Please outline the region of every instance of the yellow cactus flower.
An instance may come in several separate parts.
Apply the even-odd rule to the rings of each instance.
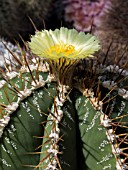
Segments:
[[[38,32],[33,36],[31,37],[31,41],[29,44],[30,47],[33,53],[41,57],[53,60],[57,60],[60,58],[64,57],[68,59],[77,59],[84,58],[92,56],[92,55],[94,52],[99,50],[100,46],[99,47],[99,42],[96,37],[91,35],[92,34],[86,34],[83,32],[79,32],[74,29],[69,29],[62,27],[59,29],[53,30],[55,31],[49,30],[50,31],[45,30]]]
[[[63,78],[67,71],[71,70],[70,68],[81,59],[88,57],[93,57],[94,52],[99,50],[100,47],[98,39],[94,36],[90,34],[86,34],[83,32],[79,32],[74,29],[69,29],[62,27],[60,29],[55,29],[54,31],[50,30],[45,30],[37,32],[36,33],[35,35],[31,37],[31,42],[29,42],[29,46],[33,53],[40,57],[41,57],[45,59],[49,62],[53,69],[53,70],[57,70],[56,71],[59,76],[59,80],[63,73]]]

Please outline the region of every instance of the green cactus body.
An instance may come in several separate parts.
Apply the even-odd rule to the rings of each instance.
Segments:
[[[42,152],[40,159],[41,157],[41,161],[39,165],[40,167],[40,169],[53,169],[57,167],[57,163],[60,168],[61,166],[57,155],[59,154],[59,142],[61,138],[59,137],[60,131],[59,125],[60,125],[61,120],[63,116],[63,112],[61,108],[62,107],[64,102],[66,98],[65,93],[67,93],[68,86],[66,86],[60,85],[58,88],[59,93],[58,94],[54,99],[54,103],[51,110],[47,120],[47,123],[45,127],[44,139],[43,140],[42,148],[41,152]],[[40,165],[41,163],[41,167]]]
[[[29,67],[22,66],[18,73],[13,70],[4,74],[3,78],[0,82],[0,91],[1,99],[0,97],[1,120],[0,129],[1,134],[0,145],[0,154],[1,166],[3,170],[6,169],[12,170],[19,169],[47,169],[54,168],[65,170],[72,169],[70,170],[85,169],[89,170],[98,169],[120,169],[126,167],[126,163],[122,162],[124,154],[127,154],[126,144],[127,138],[127,89],[124,88],[127,84],[126,71],[120,76],[116,74],[111,65],[111,71],[107,68],[102,70],[99,76],[102,90],[106,95],[102,97],[109,104],[108,111],[104,113],[104,109],[102,107],[104,101],[98,103],[93,93],[86,89],[84,89],[83,94],[75,89],[70,89],[69,87],[62,85],[57,86],[54,78],[50,76],[50,75],[46,68],[45,64],[41,63],[40,65],[29,64]],[[116,85],[114,89],[111,78],[111,73],[116,81],[117,77],[119,82]],[[114,100],[108,100],[114,97]],[[120,144],[118,142],[124,139]],[[117,106],[116,103],[120,103]]]
[[[84,96],[79,96],[76,101],[76,107],[78,115],[79,125],[79,127],[81,139],[80,145],[81,143],[82,150],[84,157],[84,159],[80,159],[80,165],[81,165],[80,169],[94,170],[95,169],[99,170],[100,169],[111,169],[115,170],[116,168],[116,160],[112,152],[110,141],[107,138],[106,133],[106,129],[102,126],[100,121],[100,117],[103,113],[99,110],[95,110],[93,106],[91,104],[89,98],[87,98]]]
[[[0,91],[1,95],[0,102],[1,116],[0,123],[0,131],[1,135],[0,144],[1,142],[0,149],[0,160],[1,168],[4,169],[14,170],[15,169],[30,169],[38,164],[39,160],[39,153],[38,155],[36,149],[41,143],[41,139],[38,139],[38,137],[43,136],[44,132],[43,127],[40,123],[47,120],[48,108],[51,108],[55,93],[56,93],[55,87],[55,83],[50,83],[50,80],[48,72],[43,72],[32,69],[34,70],[30,72],[23,71],[21,68],[18,75],[15,71],[6,73],[5,80],[1,80],[1,87]],[[24,166],[30,166],[29,168]],[[34,69],[34,64],[33,67]]]
[[[117,66],[106,66],[94,63],[90,58],[84,68],[82,62],[78,64],[76,68],[70,67],[71,62],[62,59],[54,63],[54,59],[50,64],[50,68],[46,61],[42,60],[37,57],[32,55],[32,59],[24,55],[20,62],[18,57],[16,65],[13,61],[9,66],[5,65],[6,71],[1,71],[2,75],[0,82],[0,166],[1,170],[26,170],[28,169],[51,170],[123,170],[128,169],[127,163],[128,157],[127,152],[128,128],[128,108],[127,103],[128,95],[127,78],[128,72],[121,69]],[[70,72],[70,85],[64,84],[68,68]],[[52,62],[59,71],[59,76],[55,78],[55,75],[51,67]],[[63,52],[70,50],[69,45],[67,50],[62,48]],[[59,62],[62,64],[58,67]],[[74,73],[70,70],[73,68]],[[52,53],[54,56],[54,51]]]
[[[58,166],[58,169],[64,169],[69,170],[67,169],[77,170],[77,158],[76,147],[77,149],[76,142],[76,132],[75,113],[75,109],[73,104],[69,97],[69,95],[67,99],[66,98],[65,92],[67,92],[66,87],[64,92],[60,90],[60,92],[56,98],[55,99],[56,102],[54,104],[51,111],[52,115],[50,114],[48,118],[49,121],[47,123],[45,129],[46,130],[43,141],[42,151],[41,158],[41,163],[43,159],[43,167],[40,167],[41,170],[44,169],[54,169]],[[64,88],[63,85],[62,88]],[[62,121],[59,120],[63,119],[62,120]],[[56,113],[57,110],[57,115]],[[57,155],[58,152],[58,157]]]

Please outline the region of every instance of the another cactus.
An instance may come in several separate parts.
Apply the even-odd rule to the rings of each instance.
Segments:
[[[28,34],[33,34],[35,30],[29,18],[27,17],[30,17],[35,24],[38,29],[41,28],[42,30],[43,26],[42,28],[43,19],[45,21],[50,16],[50,12],[52,9],[52,0],[43,1],[35,0],[37,1],[31,0],[10,0],[1,0],[0,5],[0,21],[1,19],[0,26],[0,36],[11,42],[15,43],[15,40],[22,42],[20,36],[19,38],[19,34],[25,39],[27,40],[28,38]]]
[[[69,73],[71,73],[70,81],[65,81],[67,73],[63,74],[63,67],[67,69],[66,61],[60,66],[63,60],[59,60],[60,65],[54,60],[48,59],[47,61],[41,60],[37,57],[30,54],[28,52],[27,57],[23,52],[23,58],[14,62],[12,61],[10,65],[4,73],[2,70],[2,79],[0,82],[0,109],[1,113],[0,126],[1,137],[0,142],[0,162],[2,170],[16,170],[29,169],[52,170],[56,169],[61,170],[96,170],[105,169],[122,170],[127,169],[127,161],[128,157],[127,146],[127,103],[128,96],[127,88],[128,77],[127,79],[128,72],[115,65],[113,66],[106,66],[93,59],[81,60],[72,71],[69,68]],[[63,50],[63,54],[67,52],[64,47],[60,49]],[[39,45],[37,52],[41,55]],[[60,52],[57,47],[58,57]],[[56,67],[56,73],[53,67]],[[51,52],[54,56],[55,52]],[[16,55],[13,59],[16,60]],[[43,34],[39,32],[38,35]],[[35,42],[33,38],[33,44]]]

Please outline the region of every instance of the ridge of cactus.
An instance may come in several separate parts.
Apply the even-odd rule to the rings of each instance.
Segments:
[[[41,139],[38,139],[39,136],[43,135],[43,127],[40,122],[46,121],[48,112],[48,108],[50,108],[56,92],[56,85],[53,80],[52,84],[51,82],[54,78],[49,75],[48,70],[48,65],[40,62],[38,58],[33,58],[30,65],[28,65],[28,60],[25,55],[23,60],[25,61],[21,60],[22,66],[21,64],[18,73],[16,68],[19,67],[12,64],[6,71],[2,71],[2,80],[0,80],[0,140],[0,160],[1,168],[4,169],[30,169],[38,164],[39,160],[39,154],[32,155],[39,150],[38,147],[41,143]]]
[[[101,124],[106,130],[107,140],[110,142],[112,150],[112,154],[114,154],[116,159],[116,165],[115,169],[120,170],[126,169],[128,168],[127,161],[128,157],[127,152],[127,117],[128,117],[127,113],[128,91],[128,86],[127,88],[128,80],[128,73],[126,69],[126,65],[124,65],[123,68],[118,67],[120,66],[114,65],[109,65],[107,66],[97,62],[100,62],[98,61],[93,60],[91,61],[85,61],[79,64],[78,65],[76,73],[73,75],[75,76],[74,81],[75,87],[77,88],[79,82],[79,90],[87,97],[89,97],[89,100],[94,109],[98,111],[100,110],[100,119],[99,128]],[[89,114],[87,111],[88,114],[85,114],[85,119],[87,119]],[[106,165],[106,169],[111,167],[107,167]],[[89,139],[91,137],[88,137],[88,141]],[[85,126],[86,124],[86,120],[85,122]],[[91,169],[93,169],[92,166]]]

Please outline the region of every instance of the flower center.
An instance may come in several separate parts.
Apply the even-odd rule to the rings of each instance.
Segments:
[[[65,54],[63,55],[67,55],[65,56],[72,54],[74,51],[75,53],[75,47],[72,45],[64,44],[60,44],[58,45],[52,46],[48,52],[49,53],[50,53],[54,52],[58,54],[63,53]]]

